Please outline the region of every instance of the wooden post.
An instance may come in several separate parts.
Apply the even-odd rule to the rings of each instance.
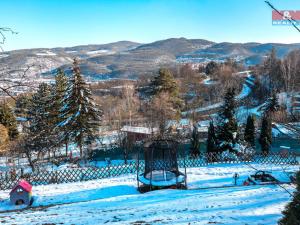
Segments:
[[[151,165],[150,180],[150,191],[152,191],[152,177],[153,173],[152,175],[153,169],[153,148],[151,148]]]
[[[184,153],[184,162],[185,176],[184,180],[185,184],[185,188],[187,189],[187,181],[186,168],[186,164],[185,159],[186,155]]]
[[[137,186],[139,191],[140,191],[139,182],[139,178],[138,180],[139,174],[139,150],[140,150],[138,147],[137,160],[136,166],[137,180]]]

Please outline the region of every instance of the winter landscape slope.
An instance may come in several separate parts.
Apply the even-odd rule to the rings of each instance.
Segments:
[[[237,172],[240,176],[238,181],[239,185],[255,170],[244,164],[237,164],[226,165],[221,164],[198,168],[191,168],[187,170],[189,190],[162,190],[141,194],[136,190],[136,175],[127,175],[114,178],[100,180],[57,185],[35,186],[32,191],[35,198],[32,209],[21,211],[4,212],[8,210],[21,209],[8,203],[8,191],[0,191],[0,220],[1,224],[104,224],[217,224],[238,225],[243,224],[260,225],[274,225],[281,216],[281,212],[290,198],[289,194],[283,189],[275,185],[253,186],[244,186],[210,189],[198,189],[209,186],[229,186],[233,185],[232,175]],[[280,166],[253,164],[257,169],[271,170],[272,174],[283,179],[287,177]],[[284,172],[297,170],[297,166],[292,166]],[[294,191],[293,187],[286,185],[288,191]]]
[[[9,73],[17,69],[25,68],[31,65],[35,65],[35,68],[30,69],[28,74],[32,76],[41,73],[51,75],[57,67],[69,68],[74,57],[81,59],[81,66],[83,74],[97,80],[115,77],[120,78],[134,78],[142,74],[147,74],[155,72],[158,68],[166,65],[171,66],[177,63],[194,62],[206,62],[212,60],[221,61],[228,57],[237,59],[249,65],[259,63],[263,59],[273,46],[277,49],[279,57],[282,57],[290,51],[294,49],[300,48],[300,44],[282,44],[270,43],[266,44],[254,43],[216,43],[201,39],[173,38],[146,44],[137,43],[126,41],[100,45],[92,45],[47,49],[43,48],[18,50],[0,53],[0,70]]]

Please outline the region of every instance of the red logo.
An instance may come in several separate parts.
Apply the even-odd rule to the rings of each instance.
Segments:
[[[294,11],[296,10],[280,10],[279,13],[275,10],[273,10],[272,13],[272,20],[273,24],[278,25],[287,25],[292,23],[290,21],[291,19],[294,24],[300,24],[300,10]]]

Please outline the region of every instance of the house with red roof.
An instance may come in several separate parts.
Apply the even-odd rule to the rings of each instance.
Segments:
[[[18,182],[11,191],[10,194],[10,200],[11,204],[16,205],[20,205],[24,204],[26,205],[30,205],[32,200],[32,185],[27,182],[28,181],[22,180]]]

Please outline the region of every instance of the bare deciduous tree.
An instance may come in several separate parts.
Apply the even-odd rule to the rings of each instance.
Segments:
[[[0,48],[3,52],[3,49],[1,45],[3,45],[5,43],[6,39],[6,34],[9,33],[13,34],[17,34],[17,32],[16,32],[10,28],[8,27],[0,27]]]
[[[29,65],[24,68],[16,69],[8,68],[7,64],[2,66],[1,65],[0,78],[0,92],[5,95],[10,97],[15,100],[16,100],[15,96],[12,91],[19,89],[23,87],[32,88],[33,81],[29,81],[28,76],[28,72],[33,68],[38,66],[33,65]],[[5,44],[6,38],[6,34],[10,33],[11,34],[18,34],[14,30],[8,27],[0,27],[0,50],[3,51],[3,49],[1,45]]]
[[[34,81],[33,79],[29,79],[28,74],[31,69],[37,66],[34,65],[29,65],[22,69],[19,69],[9,70],[9,68],[0,70],[0,91],[3,94],[8,96],[14,100],[16,100],[16,96],[14,93],[16,90],[24,88],[28,89],[29,91],[33,89],[34,87]]]

